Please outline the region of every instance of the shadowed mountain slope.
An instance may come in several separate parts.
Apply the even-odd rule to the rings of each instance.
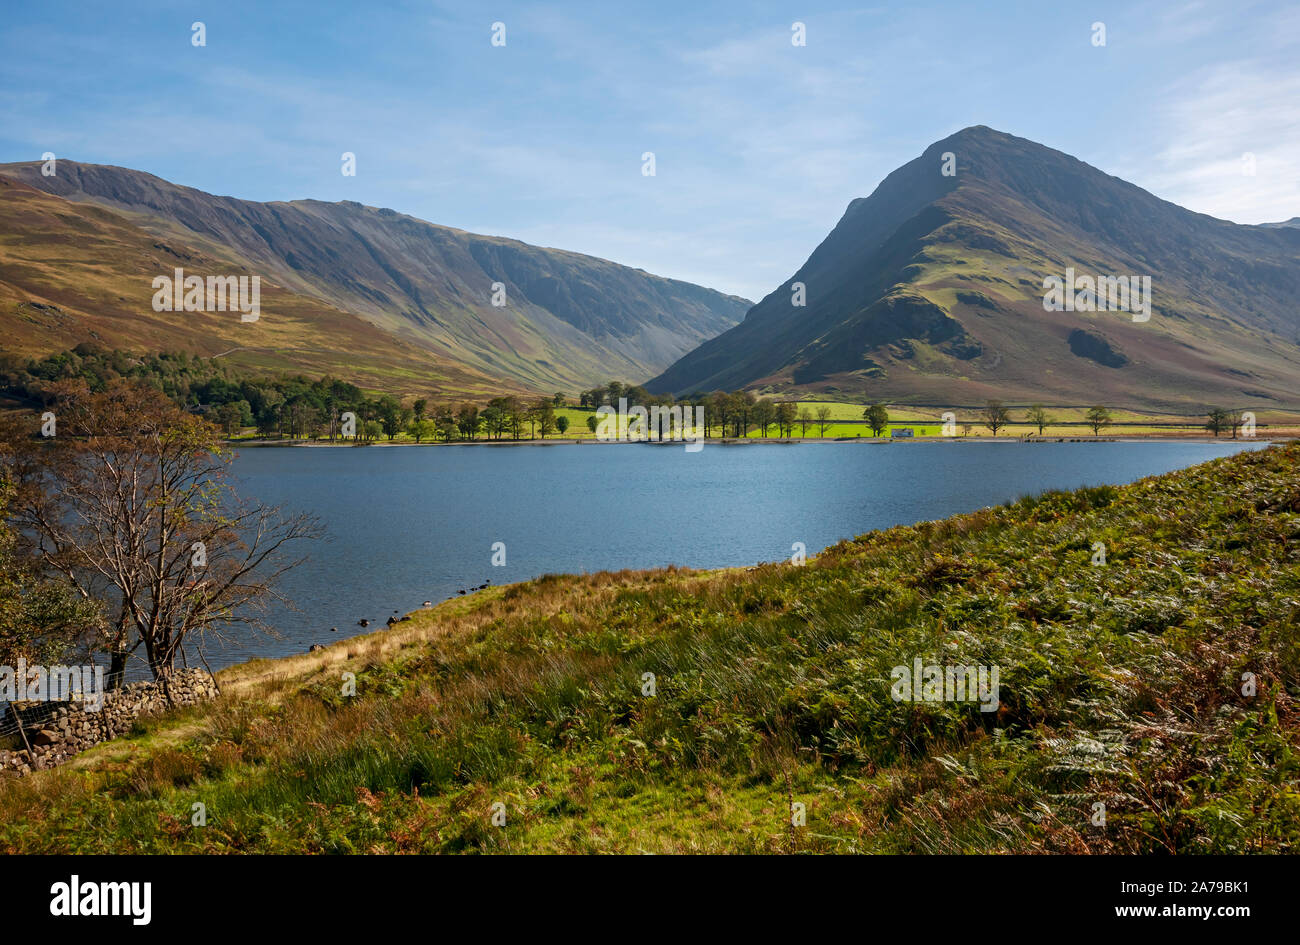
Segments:
[[[825,393],[920,404],[977,404],[991,397],[1013,402],[1108,403],[1159,409],[1198,407],[1210,400],[1241,407],[1293,406],[1300,402],[1300,230],[1289,226],[1244,226],[1193,213],[1050,148],[980,126],[953,134],[888,176],[870,197],[853,200],[837,225],[793,277],[754,306],[739,325],[700,346],[649,384],[651,390],[681,393],[734,388]],[[1079,275],[1151,277],[1151,318],[1137,322],[1128,311],[1044,311],[1045,278],[1064,277],[1069,266]],[[805,285],[806,306],[793,305],[795,282]],[[957,173],[942,173],[948,153]]]

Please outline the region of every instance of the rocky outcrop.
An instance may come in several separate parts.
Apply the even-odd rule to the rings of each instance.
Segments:
[[[54,766],[97,744],[127,734],[138,718],[179,706],[196,704],[216,698],[217,688],[212,676],[200,669],[175,672],[166,683],[134,683],[106,694],[100,711],[89,711],[80,703],[39,704],[29,708],[8,707],[5,729],[21,727],[10,739],[16,745],[7,749],[0,747],[0,772],[14,772],[20,775]]]

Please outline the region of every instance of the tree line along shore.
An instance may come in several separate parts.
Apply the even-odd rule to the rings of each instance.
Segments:
[[[621,399],[634,406],[704,407],[704,437],[735,439],[835,439],[889,436],[896,430],[916,438],[1018,435],[1076,437],[1081,433],[1174,436],[1239,436],[1248,425],[1249,413],[1209,405],[1202,417],[1159,420],[1118,411],[1100,404],[1085,408],[1011,407],[992,399],[982,406],[924,410],[905,406],[800,401],[760,396],[751,391],[715,392],[674,399],[671,395],[652,395],[641,386],[615,381],[570,396],[560,392],[544,397],[510,393],[488,398],[415,397],[404,400],[390,394],[371,395],[345,380],[301,376],[253,377],[215,359],[168,352],[138,356],[87,344],[37,360],[0,355],[0,393],[14,403],[42,407],[53,402],[57,385],[80,381],[94,392],[119,379],[135,380],[153,387],[185,409],[201,414],[218,426],[228,439],[365,444],[379,443],[522,442],[551,438],[595,439],[599,407],[617,407]]]

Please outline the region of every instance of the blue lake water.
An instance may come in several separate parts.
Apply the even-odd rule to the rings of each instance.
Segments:
[[[233,467],[240,495],[320,517],[330,538],[312,545],[309,560],[287,576],[280,587],[301,612],[275,609],[269,618],[283,639],[250,638],[208,654],[214,667],[258,656],[279,656],[366,631],[355,624],[364,617],[373,625],[483,583],[503,584],[553,572],[583,572],[676,565],[705,568],[789,559],[793,542],[804,542],[810,555],[841,539],[889,526],[945,517],[1049,489],[1128,482],[1262,445],[1227,441],[1051,443],[925,441],[912,443],[832,443],[716,445],[691,454],[681,446],[610,445],[378,447],[366,448],[255,448],[240,450]],[[505,543],[506,566],[492,566],[493,543]]]

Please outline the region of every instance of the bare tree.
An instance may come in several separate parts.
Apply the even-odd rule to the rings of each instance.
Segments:
[[[998,430],[1009,422],[1010,418],[1008,409],[999,400],[989,400],[982,412],[983,423],[991,430],[992,435],[996,437]]]
[[[1034,404],[1027,410],[1025,418],[1026,422],[1037,427],[1038,433],[1042,437],[1044,428],[1052,423],[1052,419],[1047,413],[1044,407],[1039,404]]]
[[[829,424],[832,411],[829,406],[823,405],[817,407],[815,413],[820,437],[824,438],[826,428]]]
[[[1207,413],[1207,418],[1206,429],[1213,433],[1216,438],[1229,425],[1230,419],[1230,415],[1228,411],[1218,407],[1213,407]]]
[[[103,644],[110,654],[110,686],[120,685],[128,658],[140,652],[155,679],[168,677],[187,643],[201,655],[207,638],[220,638],[231,624],[247,624],[267,631],[256,615],[270,599],[282,599],[273,589],[279,577],[302,561],[285,552],[302,539],[320,537],[320,526],[308,515],[283,516],[277,508],[240,500],[227,480],[230,457],[209,422],[187,413],[151,388],[120,384],[94,395],[83,385],[63,385],[55,404],[56,434],[45,441],[8,439],[18,489],[13,517],[46,568],[63,576],[86,598],[104,600],[109,616]]]

